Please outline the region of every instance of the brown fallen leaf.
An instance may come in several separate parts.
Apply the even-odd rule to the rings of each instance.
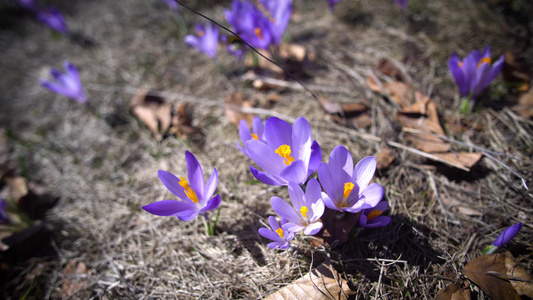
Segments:
[[[449,165],[456,166],[460,166],[469,169],[474,165],[482,158],[483,154],[481,153],[460,152],[456,153],[449,152],[445,153],[431,153],[434,155],[448,162]]]
[[[245,99],[241,93],[230,93],[226,99],[225,112],[226,116],[230,122],[234,124],[238,127],[241,120],[243,119],[247,122],[248,126],[251,126],[254,115],[249,113],[243,113],[240,108],[253,108],[253,103],[249,99]]]
[[[65,267],[62,272],[65,277],[63,280],[62,289],[62,297],[65,298],[69,297],[75,293],[79,290],[86,284],[87,284],[87,280],[73,279],[75,280],[69,279],[72,278],[79,277],[83,278],[84,275],[88,275],[90,273],[85,263],[72,260]],[[86,298],[81,295],[77,295],[81,299]]]
[[[463,215],[472,216],[481,216],[484,214],[483,213],[468,205],[463,202],[458,200],[458,199],[447,196],[444,192],[440,196],[440,197],[446,209],[451,211],[455,213],[455,212],[459,213]]]
[[[505,252],[505,263],[507,278],[520,296],[526,296],[533,300],[533,283],[531,275],[521,266],[517,264],[514,258],[510,252]]]
[[[527,118],[533,118],[533,88],[526,93],[520,96],[518,104],[513,106],[512,109],[513,110],[520,114],[522,117]]]
[[[392,149],[384,146],[376,156],[377,164],[377,169],[380,170],[387,168],[394,160],[395,158],[395,153]]]
[[[320,98],[319,101],[323,108],[331,119],[337,123],[344,126],[355,126],[361,128],[369,127],[371,124],[370,110],[368,106],[362,103],[350,103],[342,104],[334,103],[324,98]]]
[[[504,254],[493,254],[489,255],[483,255],[473,260],[464,267],[463,272],[466,277],[478,286],[492,299],[499,299],[520,300],[521,298],[509,280],[503,279],[490,274],[492,272],[506,274],[507,270],[505,263],[506,255]]]
[[[505,81],[514,84],[516,91],[521,92],[525,92],[530,88],[530,84],[532,76],[530,68],[525,58],[523,57],[519,57],[514,54],[510,52],[505,52],[505,58],[504,63],[502,69],[502,75]]]
[[[469,300],[471,299],[471,295],[470,290],[468,286],[463,286],[463,284],[459,281],[455,283],[450,283],[445,289],[441,289],[437,294],[435,298],[435,300]]]
[[[339,273],[328,263],[324,263],[312,270],[304,276],[265,298],[267,300],[290,300],[294,299],[303,300],[346,299],[351,295],[356,294],[348,286],[347,281],[341,277]]]
[[[255,53],[251,53],[250,55],[246,55],[244,59],[244,63],[246,67],[251,68],[258,68],[264,71],[271,72],[275,75],[281,76],[284,72],[283,70],[263,57]],[[272,60],[274,60],[271,55],[269,51],[261,49],[257,49],[262,55]]]
[[[149,129],[161,138],[167,131],[171,125],[172,113],[172,105],[164,100],[163,98],[157,96],[149,95],[147,89],[142,89],[135,95],[130,104],[132,113],[144,123],[148,126]]]

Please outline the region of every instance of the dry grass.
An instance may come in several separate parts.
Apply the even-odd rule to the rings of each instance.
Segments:
[[[47,228],[53,233],[52,245],[57,254],[14,263],[16,273],[2,289],[2,298],[18,298],[27,291],[39,298],[61,298],[62,282],[68,278],[85,284],[72,298],[132,299],[136,298],[219,299],[264,297],[300,277],[311,268],[310,245],[300,238],[295,249],[284,252],[270,251],[256,231],[272,211],[269,202],[271,195],[287,196],[285,189],[247,183],[252,179],[246,158],[236,150],[237,130],[224,116],[224,99],[229,92],[237,90],[253,94],[238,77],[221,74],[211,60],[186,46],[180,21],[158,1],[131,0],[101,1],[53,1],[65,15],[70,28],[96,44],[86,48],[67,39],[53,40],[44,27],[6,2],[0,2],[0,13],[6,25],[0,31],[0,69],[5,70],[0,81],[0,125],[10,133],[10,152],[5,167],[19,168],[20,157],[24,159],[30,180],[41,183],[48,193],[61,197],[60,203],[49,212]],[[304,115],[312,125],[313,135],[322,147],[325,158],[336,145],[345,145],[357,159],[378,153],[388,140],[408,145],[393,117],[396,110],[387,102],[372,95],[362,80],[383,56],[402,60],[416,87],[436,101],[444,120],[451,120],[459,101],[444,61],[455,50],[461,55],[490,43],[494,53],[502,53],[515,43],[502,26],[503,15],[482,1],[411,1],[410,34],[406,34],[404,18],[388,0],[342,1],[335,16],[324,13],[324,1],[293,1],[302,17],[289,25],[289,36],[316,54],[319,67],[308,84],[336,103],[370,99],[376,119],[368,130],[336,126],[323,114],[318,103],[301,91],[284,91],[278,104],[261,117],[279,115],[290,121]],[[456,278],[459,270],[497,237],[499,229],[521,221],[525,226],[509,248],[525,268],[532,272],[531,243],[533,239],[531,193],[525,190],[518,177],[487,156],[469,173],[445,167],[398,148],[392,167],[376,174],[375,181],[384,186],[393,222],[385,228],[362,231],[356,238],[336,249],[312,249],[314,264],[329,256],[350,282],[359,299],[377,298],[430,299],[448,283],[440,277]],[[223,198],[218,236],[206,238],[200,221],[187,222],[152,216],[139,208],[143,205],[171,196],[155,175],[159,168],[177,174],[185,174],[184,150],[192,150],[210,175],[214,166],[219,172],[219,192]],[[487,108],[465,120],[486,130],[469,129],[452,137],[499,154],[493,156],[524,177],[532,188],[532,121],[519,118],[507,108],[495,110]],[[157,142],[143,125],[125,112],[135,89],[141,87],[168,92],[170,102],[190,102],[194,109],[194,124],[202,128],[206,136],[204,148],[175,138]],[[66,58],[77,65],[97,115],[91,114],[80,105],[38,87],[38,78],[45,77],[49,67],[58,68]],[[443,197],[454,198],[481,212],[482,216],[469,216],[446,210],[440,204]],[[87,275],[71,278],[61,272],[71,260],[84,262],[90,271]],[[220,52],[219,63],[229,73],[240,70],[240,62]],[[215,4],[201,11],[219,20],[223,20],[223,5]],[[122,115],[126,122],[113,128],[104,121],[108,115]],[[190,25],[201,19],[185,12],[182,19]],[[529,62],[533,60],[533,51],[528,45],[522,53]],[[529,28],[530,24],[506,23],[510,26]],[[455,150],[470,150],[456,143]],[[491,99],[500,98],[495,93],[485,95]],[[513,96],[501,95],[501,99],[514,100]],[[30,286],[40,284],[40,292]]]

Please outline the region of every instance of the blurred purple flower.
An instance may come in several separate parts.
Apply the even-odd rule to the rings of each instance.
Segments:
[[[213,26],[211,22],[207,22],[205,29],[203,25],[200,24],[196,24],[197,36],[193,35],[187,35],[185,38],[185,42],[191,46],[202,52],[213,59],[216,58],[217,50],[219,35],[219,31],[218,26]]]
[[[6,211],[5,213],[5,208],[9,205],[5,202],[4,202],[2,198],[0,196],[0,224],[4,224],[8,222],[9,221]]]
[[[260,2],[263,4],[267,11],[262,13],[269,21],[268,25],[269,25],[272,38],[272,43],[276,45],[280,44],[284,33],[290,20],[292,12],[292,0],[261,0]]]
[[[245,41],[253,47],[257,48],[266,49],[269,47],[272,42],[272,35],[270,26],[270,22],[256,6],[251,2],[246,1],[234,0],[232,4],[232,10],[225,9],[225,15],[228,22],[232,27],[234,31]]]
[[[354,168],[351,153],[343,146],[337,146],[332,152],[329,159],[329,164],[322,162],[318,168],[318,176],[321,184],[325,192],[322,198],[326,206],[331,209],[344,212],[357,213],[365,209],[370,209],[375,207],[382,199],[384,192],[382,187],[376,183],[369,184],[375,172],[377,163],[375,158],[371,156],[363,158]]]
[[[42,10],[38,13],[38,19],[43,23],[52,29],[63,34],[68,34],[68,29],[64,19],[61,13],[54,7],[50,7]]]
[[[335,5],[341,1],[339,0],[326,0],[326,1],[331,12],[333,12]]]
[[[179,6],[175,0],[161,0],[166,3],[169,8],[174,11],[177,11]]]
[[[274,211],[283,218],[289,221],[285,228],[292,232],[297,232],[304,230],[304,235],[314,235],[318,233],[324,225],[318,221],[323,215],[325,208],[324,204],[321,198],[321,188],[319,183],[315,178],[311,178],[307,184],[305,194],[299,185],[295,183],[289,183],[288,189],[291,202],[293,206],[289,205],[287,202],[280,198],[275,196],[271,198],[271,203]]]
[[[34,13],[37,13],[39,9],[36,3],[35,4],[35,0],[16,0],[17,3],[22,7]]]
[[[257,116],[255,116],[252,122],[252,133],[249,127],[244,119],[241,120],[239,124],[239,135],[243,143],[246,144],[246,142],[253,139],[258,140],[265,143],[264,130],[264,124],[262,120]],[[249,157],[249,156],[245,148],[244,148],[236,141],[238,147],[240,151]]]
[[[204,175],[201,167],[195,156],[186,150],[186,156],[188,179],[188,183],[184,177],[179,178],[169,172],[161,170],[158,173],[159,178],[168,190],[183,201],[171,200],[162,200],[142,207],[143,209],[152,214],[160,216],[174,216],[183,221],[189,221],[195,218],[200,214],[207,218],[206,213],[217,208],[220,205],[221,199],[220,195],[213,196],[218,182],[218,175],[216,167],[206,184],[204,181]]]
[[[59,71],[55,69],[51,69],[51,73],[57,82],[50,82],[43,79],[40,81],[42,86],[55,93],[60,94],[73,99],[80,103],[87,103],[87,98],[83,90],[80,80],[77,68],[72,64],[65,60],[64,65],[65,72],[64,74]]]
[[[388,201],[381,201],[376,207],[368,209],[363,210],[362,214],[360,215],[359,222],[359,227],[372,228],[381,227],[387,225],[391,222],[391,218],[387,216],[382,216],[382,214],[388,207]]]
[[[453,76],[455,81],[459,88],[459,91],[462,97],[469,97],[473,100],[497,77],[503,67],[504,57],[503,55],[491,66],[490,48],[488,45],[481,54],[477,49],[473,51],[462,61],[454,52],[448,61],[448,66],[450,71]]]
[[[394,0],[394,1],[403,12],[406,12],[408,3],[408,0]]]
[[[279,225],[275,217],[271,216],[268,219],[271,229],[265,228],[261,228],[258,230],[259,234],[265,238],[269,239],[273,241],[267,245],[270,249],[274,249],[279,248],[283,250],[287,249],[290,245],[290,241],[294,238],[295,234],[287,229],[287,220],[281,218],[281,222]]]
[[[299,184],[303,184],[307,179],[317,168],[321,160],[321,149],[317,142],[312,140],[311,130],[309,124],[305,118],[301,117],[296,120],[293,127],[287,122],[275,117],[271,117],[266,121],[264,132],[265,142],[252,139],[245,143],[247,153],[252,160],[265,171],[260,171],[251,166],[250,169],[253,175],[260,181],[266,184],[275,186],[282,185],[287,185],[291,182]]]
[[[504,230],[498,237],[494,242],[493,245],[499,248],[503,247],[505,245],[512,239],[516,236],[516,234],[520,231],[522,227],[522,223],[518,223]]]

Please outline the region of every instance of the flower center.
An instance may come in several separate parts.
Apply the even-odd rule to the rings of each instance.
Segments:
[[[289,145],[282,145],[277,149],[276,148],[275,153],[280,155],[284,160],[284,162],[286,165],[290,165],[294,160],[295,159],[291,156],[291,149]]]
[[[306,206],[302,206],[300,210],[300,212],[304,218],[307,218],[307,213],[309,210]]]
[[[258,135],[254,133],[251,133],[252,139],[257,140],[259,140]]]
[[[344,184],[344,190],[343,195],[344,199],[347,199],[354,187],[354,184],[352,182],[348,182]]]
[[[460,61],[459,60],[458,65],[461,69],[463,65],[463,63],[464,62]]]
[[[285,237],[284,236],[284,233],[282,228],[278,228],[276,231],[276,232],[280,237],[281,238]]]
[[[384,212],[378,209],[374,209],[376,210],[373,210],[369,213],[367,217],[367,221],[369,221],[374,218],[379,216]]]
[[[204,37],[202,36],[206,33],[203,31],[199,31],[198,34],[199,37]]]
[[[185,179],[184,177],[179,178],[181,179],[179,183],[185,190],[186,195],[195,203],[198,203],[198,199],[195,193],[190,187],[188,183]]]
[[[262,40],[264,39],[260,28],[255,28],[254,31],[255,34]]]
[[[482,58],[478,63],[478,67],[477,65],[478,69],[483,63],[487,63],[490,67],[491,63],[491,58],[489,57],[486,57]]]

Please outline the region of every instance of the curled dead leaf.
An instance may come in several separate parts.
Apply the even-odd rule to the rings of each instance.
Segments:
[[[362,103],[350,103],[342,104],[334,103],[324,98],[320,98],[319,101],[323,108],[331,119],[337,123],[344,126],[355,126],[361,128],[369,127],[371,124],[370,110],[368,106]]]
[[[520,96],[518,104],[513,106],[512,109],[521,115],[522,117],[527,118],[533,118],[533,88],[526,93]]]
[[[506,256],[505,254],[492,254],[490,255],[483,255],[473,260],[464,267],[463,272],[466,277],[478,286],[492,299],[500,299],[521,300],[519,295],[509,280],[508,280],[492,275],[491,272],[506,274],[507,270],[505,262]]]
[[[227,119],[238,127],[241,119],[243,119],[247,122],[248,126],[251,126],[254,115],[249,113],[244,113],[240,110],[243,108],[249,108],[253,107],[253,103],[249,99],[245,99],[241,93],[230,93],[226,99],[225,112]]]
[[[340,274],[328,263],[324,263],[311,271],[302,277],[283,288],[265,298],[267,300],[284,300],[295,299],[302,300],[345,299],[356,293],[349,288],[346,280],[342,278]]]
[[[62,290],[62,297],[65,298],[69,297],[75,293],[79,290],[86,284],[87,284],[87,280],[79,279],[75,278],[78,277],[83,278],[90,273],[85,263],[72,260],[68,263],[63,270],[63,275],[66,277],[63,279]],[[86,298],[79,295],[77,295],[81,298]],[[89,297],[89,294],[85,295]]]
[[[377,165],[377,169],[380,170],[387,168],[394,160],[395,156],[395,153],[391,148],[385,147],[380,150],[380,152],[376,155]]]

